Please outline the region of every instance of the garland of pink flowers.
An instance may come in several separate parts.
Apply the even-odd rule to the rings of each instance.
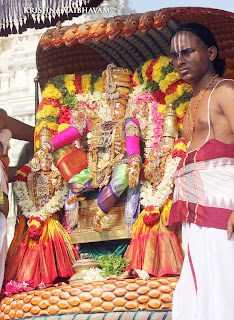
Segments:
[[[5,291],[2,287],[2,289],[0,297],[1,298],[14,296],[12,295],[24,292],[28,292],[33,290],[44,289],[53,286],[53,284],[46,284],[43,282],[36,284],[34,280],[29,280],[21,282],[17,282],[12,280],[10,282],[6,284],[5,289]]]

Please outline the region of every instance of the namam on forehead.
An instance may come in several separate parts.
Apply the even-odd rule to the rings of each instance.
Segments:
[[[177,71],[182,79],[191,84],[201,80],[205,76],[204,80],[208,77],[215,75],[214,67],[213,62],[217,54],[217,48],[214,46],[209,47],[197,36],[191,32],[187,31],[179,31],[171,40],[171,56],[175,55],[173,59],[174,66]],[[175,53],[177,53],[177,58],[175,54]],[[209,79],[206,80],[209,82]]]
[[[181,31],[177,33],[176,33],[174,37],[172,38],[171,43],[171,52],[175,52],[177,53],[185,49],[197,49],[203,47],[203,48],[206,46],[200,38],[191,32],[187,31]]]

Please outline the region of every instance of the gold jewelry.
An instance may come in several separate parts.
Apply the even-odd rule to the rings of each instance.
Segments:
[[[129,88],[123,87],[117,87],[115,92],[119,93],[126,96],[127,99],[130,91],[130,89]]]
[[[131,81],[131,77],[129,75],[119,74],[113,74],[112,76],[115,82],[116,81],[121,81],[130,83]]]
[[[86,129],[87,125],[86,121],[84,120],[79,120],[78,122],[72,125],[71,126],[71,127],[75,127],[77,129],[81,136],[84,134],[84,130]]]
[[[132,87],[130,75],[133,73],[130,70],[122,68],[118,68],[113,64],[109,64],[106,69],[103,73],[103,78],[104,78],[106,94],[105,93],[105,98],[113,100],[119,97],[119,93],[120,93],[128,97],[129,92],[131,87]]]
[[[127,119],[122,119],[115,123],[113,122],[103,122],[99,120],[93,121],[90,126],[91,138],[90,136],[89,156],[88,158],[89,162],[89,166],[93,176],[93,180],[92,184],[96,189],[97,187],[101,188],[108,183],[110,179],[113,166],[117,163],[124,158],[125,148],[125,140],[124,125]],[[102,153],[103,148],[106,152]]]
[[[44,142],[48,141],[52,138],[52,134],[50,130],[48,128],[46,124],[44,124],[41,131],[40,130],[39,139],[39,148],[41,147]]]
[[[120,103],[124,105],[125,107],[127,104],[127,100],[128,100],[127,96],[126,98],[122,96],[119,97],[113,100],[115,101],[111,102],[111,106],[114,110],[115,108],[115,104],[119,102]]]
[[[124,81],[120,81],[120,79],[117,80],[117,78],[114,83],[115,83],[116,86],[121,87],[131,88],[132,87],[132,83],[131,85],[130,81],[126,82]]]
[[[128,163],[130,164],[134,161],[136,161],[140,163],[142,162],[142,159],[140,155],[136,154],[133,154],[129,156],[128,159]]]
[[[132,121],[129,121],[125,127],[125,129],[126,137],[131,136],[131,137],[135,136],[140,137],[140,131],[138,125]]]
[[[117,75],[124,75],[131,76],[132,74],[131,70],[130,70],[126,68],[116,67],[114,64],[114,74]],[[103,71],[102,76],[104,78],[108,77],[107,76],[107,69]]]

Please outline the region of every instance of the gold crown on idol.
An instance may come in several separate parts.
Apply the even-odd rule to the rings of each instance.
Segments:
[[[162,136],[165,137],[170,136],[168,137],[172,137],[176,139],[178,135],[178,131],[177,116],[172,104],[170,104],[167,109],[164,115],[164,124]]]
[[[41,147],[43,143],[51,139],[52,138],[52,134],[50,130],[48,128],[46,124],[44,124],[41,131],[40,130],[39,139],[39,148]]]
[[[126,105],[127,103],[129,93],[132,88],[132,84],[131,77],[132,73],[129,69],[125,68],[117,67],[113,64],[109,64],[106,69],[103,73],[102,75],[104,80],[106,93],[105,95],[107,99],[118,101]]]

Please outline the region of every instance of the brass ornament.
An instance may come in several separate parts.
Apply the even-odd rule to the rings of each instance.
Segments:
[[[177,116],[175,110],[174,110],[172,105],[170,104],[167,109],[167,110],[164,115],[164,124],[162,137],[166,137],[167,136],[172,137],[175,139],[177,138],[178,134]]]
[[[42,144],[47,141],[48,141],[52,138],[52,134],[48,128],[46,124],[44,124],[41,131],[39,135],[39,148],[41,148]]]

